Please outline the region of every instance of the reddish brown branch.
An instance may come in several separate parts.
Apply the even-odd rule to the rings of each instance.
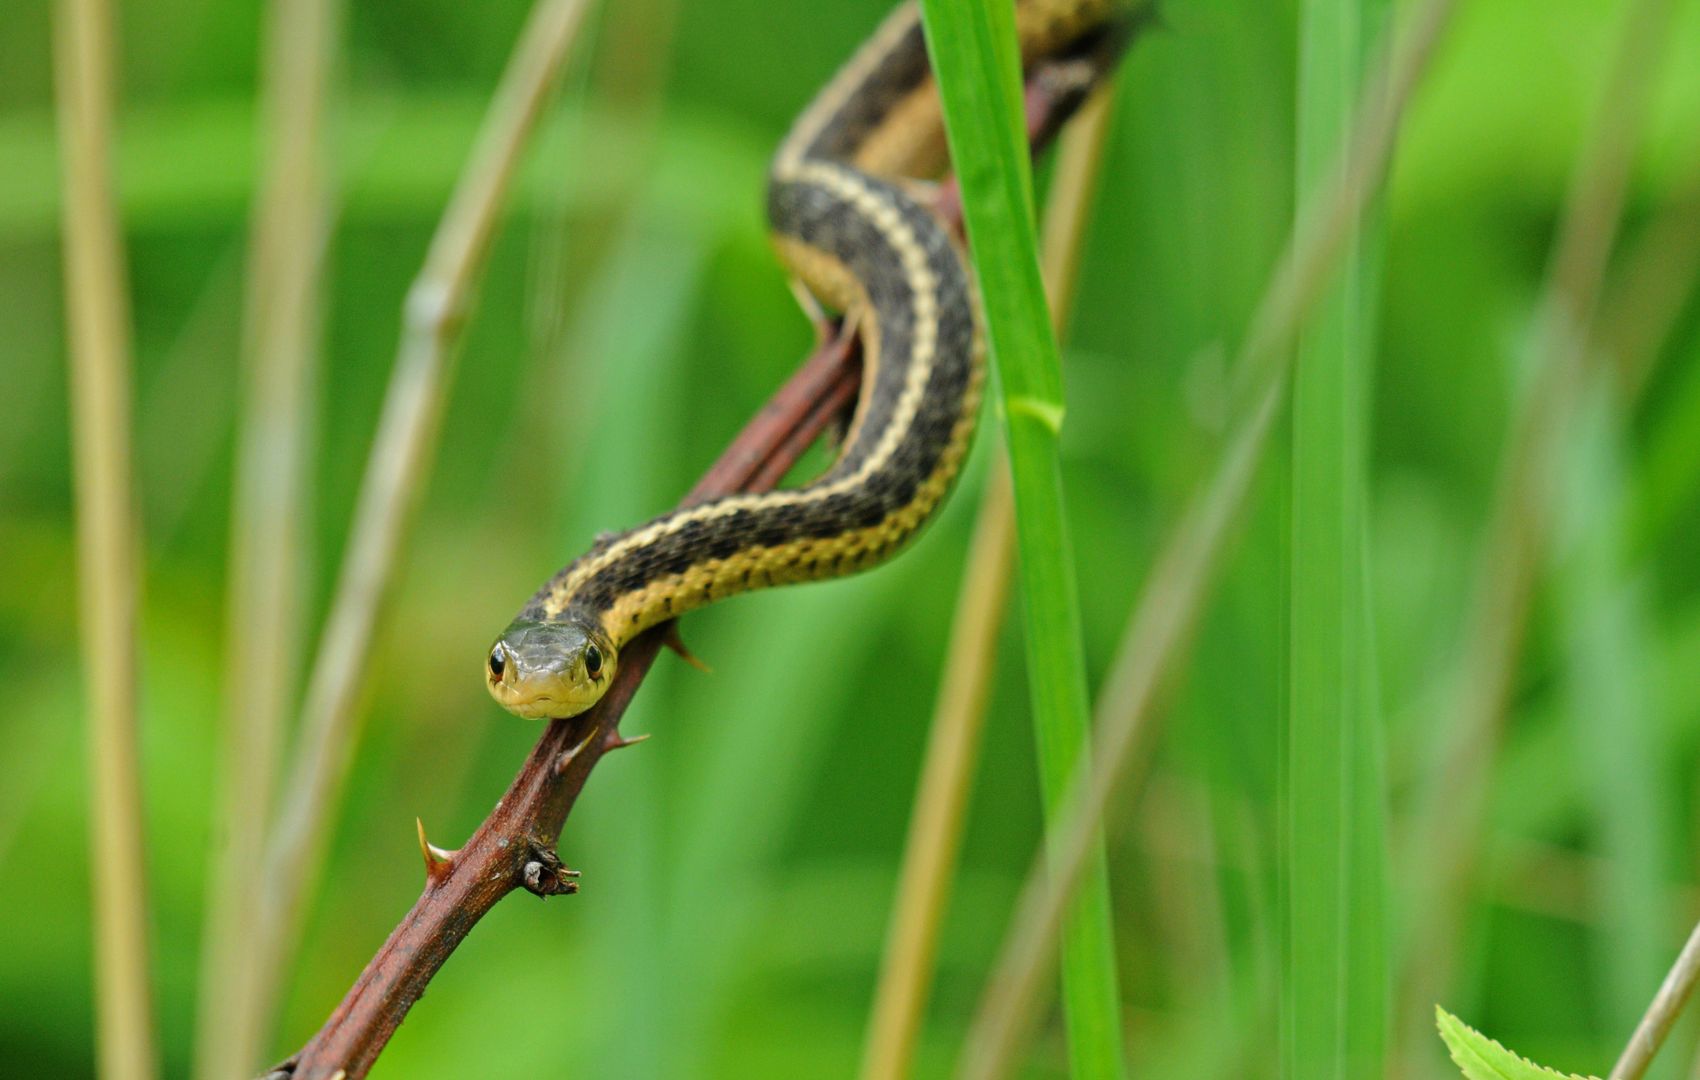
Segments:
[[[543,895],[576,892],[576,884],[562,872],[554,850],[561,829],[592,769],[605,753],[620,744],[619,721],[649,669],[671,624],[647,632],[624,647],[615,680],[598,706],[578,717],[552,722],[493,811],[461,849],[443,856],[428,851],[426,889],[313,1039],[291,1061],[272,1074],[300,1077],[364,1076],[423,989],[475,924],[504,896],[519,887]],[[854,342],[841,337],[825,343],[756,416],[687,497],[685,504],[756,488],[753,478],[783,472],[834,418],[815,406],[856,379]]]
[[[426,868],[426,888],[318,1032],[298,1053],[271,1072],[267,1080],[355,1080],[365,1075],[431,979],[481,918],[508,893],[522,888],[542,896],[576,892],[576,874],[563,868],[555,852],[557,839],[593,767],[609,751],[624,744],[617,725],[674,625],[670,622],[649,631],[623,648],[615,680],[600,703],[581,717],[551,722],[494,810],[459,851],[443,852],[421,841]],[[834,333],[753,418],[683,502],[686,506],[724,495],[770,489],[854,399],[859,383],[858,345],[850,333]],[[1028,81],[1028,129],[1037,146],[1079,102],[1079,86],[1041,71]],[[939,213],[960,231],[960,209],[952,183],[940,189]]]

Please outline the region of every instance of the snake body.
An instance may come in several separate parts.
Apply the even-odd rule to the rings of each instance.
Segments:
[[[884,562],[915,537],[947,495],[971,443],[985,375],[974,288],[961,251],[916,182],[938,175],[947,158],[942,120],[917,11],[909,4],[896,10],[802,114],[774,157],[766,207],[781,262],[823,303],[854,316],[864,349],[860,397],[835,465],[802,488],[725,497],[668,513],[622,533],[604,535],[538,590],[493,646],[486,663],[486,685],[504,708],[526,717],[569,717],[595,704],[613,677],[620,648],[645,629],[716,600],[751,589],[848,575]],[[1082,57],[1088,81],[1109,68],[1132,21],[1122,0],[1025,0],[1017,5],[1017,27],[1025,65]]]

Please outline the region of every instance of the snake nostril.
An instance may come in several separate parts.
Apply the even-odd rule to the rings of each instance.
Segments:
[[[497,643],[493,648],[489,656],[488,665],[491,676],[495,681],[499,682],[503,680],[507,659],[506,651],[502,643]]]

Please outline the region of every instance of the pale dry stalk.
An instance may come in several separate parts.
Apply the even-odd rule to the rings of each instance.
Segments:
[[[95,1038],[99,1073],[108,1080],[145,1080],[157,1074],[157,1061],[148,949],[148,915],[138,728],[138,533],[131,463],[131,350],[129,301],[111,161],[114,97],[113,15],[107,0],[59,0],[55,18],[57,112],[63,173],[63,233],[78,554],[78,599],[86,699],[91,880],[94,933]]]
[[[251,221],[243,357],[245,385],[232,512],[223,742],[203,939],[194,1067],[201,1080],[244,1075],[258,1064],[265,1020],[246,997],[259,986],[252,944],[259,913],[262,857],[297,660],[312,371],[320,325],[319,282],[329,212],[324,152],[327,87],[334,58],[336,7],[332,0],[277,0],[270,6],[263,63],[262,172]]]
[[[1646,1072],[1700,979],[1700,925],[1696,925],[1611,1072],[1609,1080],[1640,1080]]]

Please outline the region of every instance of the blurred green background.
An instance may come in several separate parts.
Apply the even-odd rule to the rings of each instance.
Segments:
[[[528,594],[591,537],[669,507],[812,344],[762,231],[762,170],[789,120],[884,12],[883,0],[780,4],[630,0],[597,15],[546,122],[493,257],[456,375],[435,467],[367,678],[365,737],[273,1049],[280,1057],[310,1035],[420,889],[413,816],[450,847],[488,812],[537,732],[492,705],[479,682],[483,649]],[[657,737],[599,768],[561,843],[585,891],[546,905],[515,895],[456,954],[380,1060],[376,1076],[489,1075],[496,1042],[500,1075],[843,1076],[855,1067],[974,504],[993,440],[981,438],[968,479],[928,537],[887,569],[850,581],[746,597],[691,617],[685,630],[712,677],[664,658],[624,725]],[[1637,402],[1598,409],[1596,451],[1567,470],[1567,512],[1521,664],[1449,1007],[1534,1058],[1602,1075],[1695,916],[1700,744],[1700,307],[1690,303]],[[1411,113],[1389,193],[1371,427],[1371,589],[1394,834],[1419,812],[1501,449],[1559,205],[1616,31],[1618,6],[1596,0],[1500,0],[1466,5]],[[1210,467],[1227,417],[1226,366],[1292,221],[1296,31],[1293,3],[1174,0],[1126,64],[1067,354],[1066,473],[1093,683],[1103,674],[1159,540]],[[142,715],[157,998],[169,1075],[187,1072],[217,748],[232,443],[261,10],[225,0],[122,3],[119,167],[136,325],[136,464],[146,545]],[[0,922],[0,1074],[73,1077],[92,1073],[89,907],[49,5],[10,0],[0,47]],[[1133,1076],[1274,1076],[1278,970],[1276,776],[1286,689],[1287,485],[1276,455],[1164,719],[1150,780],[1117,806],[1108,837]],[[336,214],[329,240],[311,499],[309,626],[322,616],[397,340],[401,302],[527,7],[516,0],[349,5],[334,109]],[[953,1060],[1040,831],[1019,627],[1005,628],[1000,669],[919,1065],[936,1076]],[[1665,205],[1700,150],[1700,2],[1684,0],[1630,196],[1628,235]],[[1637,769],[1600,778],[1599,731],[1645,748]],[[1033,1075],[1061,1075],[1065,1058],[1054,1015],[1033,1050]],[[1686,1021],[1663,1075],[1685,1075],[1700,1025]],[[1436,1043],[1405,1061],[1412,1077],[1448,1076]],[[1597,526],[1626,539],[1603,555],[1585,540]],[[1622,781],[1634,798],[1599,799],[1597,784]]]

